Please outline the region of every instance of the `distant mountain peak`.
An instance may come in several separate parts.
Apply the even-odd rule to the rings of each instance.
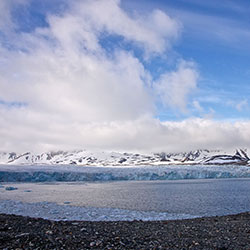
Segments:
[[[233,164],[250,165],[250,159],[245,149],[236,149],[234,153],[230,154],[220,150],[197,149],[192,151],[177,153],[164,153],[166,152],[151,154],[143,154],[112,152],[106,152],[102,151],[98,152],[94,152],[86,150],[70,151],[54,151],[37,154],[29,152],[18,154],[14,152],[6,153],[0,153],[0,164],[27,165],[39,164],[54,165],[58,164],[67,165],[72,164],[90,166],[88,165],[98,166],[111,165],[109,166],[121,165],[125,166],[134,165],[145,165],[190,164]]]

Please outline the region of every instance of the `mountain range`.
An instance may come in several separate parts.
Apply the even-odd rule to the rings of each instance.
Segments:
[[[43,165],[41,164],[52,165],[67,165],[71,164],[89,166],[120,166],[147,165],[170,165],[181,164],[190,165],[194,164],[211,165],[213,164],[218,165],[231,164],[250,165],[250,160],[246,149],[236,149],[232,154],[222,150],[213,150],[196,150],[187,152],[175,153],[158,153],[146,154],[119,152],[95,151],[82,150],[74,151],[54,151],[38,154],[27,152],[20,154],[13,152],[0,152],[0,164],[15,165],[32,165],[36,164]]]

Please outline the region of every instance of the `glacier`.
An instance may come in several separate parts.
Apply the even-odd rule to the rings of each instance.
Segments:
[[[61,165],[27,165],[23,166],[17,165],[0,165],[0,182],[64,182],[87,181],[116,181],[139,180],[170,180],[193,179],[229,178],[250,178],[250,167],[237,165],[167,165],[153,166],[149,165],[131,166],[101,166],[103,167],[87,166]]]

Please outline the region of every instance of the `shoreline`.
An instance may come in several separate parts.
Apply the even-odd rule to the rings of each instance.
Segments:
[[[157,221],[109,221],[105,222],[75,221],[52,221],[39,218],[32,218],[23,216],[0,214],[0,240],[1,244],[0,249],[12,249],[16,248],[27,249],[250,249],[250,211],[243,213],[230,215],[179,220]]]

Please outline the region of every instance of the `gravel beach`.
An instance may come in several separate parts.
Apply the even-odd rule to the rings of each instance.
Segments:
[[[13,215],[0,214],[0,249],[101,249],[250,249],[250,212],[233,215],[217,217],[201,218],[171,221],[157,221],[107,222],[67,221],[52,221],[36,218],[32,218]]]

